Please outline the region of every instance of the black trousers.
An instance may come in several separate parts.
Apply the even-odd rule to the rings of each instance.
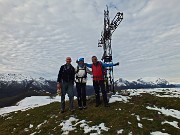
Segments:
[[[85,108],[86,104],[86,83],[76,83],[77,95],[78,102],[78,106],[80,107],[84,106]]]
[[[101,81],[93,81],[93,86],[95,91],[96,97],[96,104],[100,104],[100,88],[102,93],[104,104],[107,104],[108,103],[107,98],[107,93],[105,89],[105,87],[104,80],[99,80]]]

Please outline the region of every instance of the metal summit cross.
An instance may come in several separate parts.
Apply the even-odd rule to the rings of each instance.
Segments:
[[[113,33],[116,29],[123,19],[123,13],[119,12],[117,13],[112,21],[110,21],[108,7],[107,5],[107,10],[104,10],[104,29],[101,34],[101,38],[98,42],[98,47],[103,47],[103,55],[101,60],[105,63],[113,63],[112,58],[112,53],[111,42],[112,38],[111,38]],[[108,67],[110,68],[106,68],[106,72],[107,72],[105,75],[106,90],[109,92],[110,91],[114,92],[114,80],[113,71],[113,67]]]

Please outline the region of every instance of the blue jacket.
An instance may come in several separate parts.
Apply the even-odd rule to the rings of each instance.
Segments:
[[[101,61],[102,67],[106,68],[104,67],[111,67],[116,66],[116,64],[112,64],[102,63]],[[90,64],[86,63],[86,66],[90,68],[92,68],[92,64]]]

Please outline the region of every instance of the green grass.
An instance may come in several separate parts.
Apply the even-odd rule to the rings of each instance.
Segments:
[[[76,109],[73,113],[68,110],[68,102],[66,102],[66,109],[65,113],[61,114],[60,111],[60,103],[55,102],[48,105],[43,106],[25,111],[24,112],[18,111],[18,113],[12,113],[5,117],[0,117],[0,135],[7,135],[11,134],[18,135],[27,135],[36,132],[43,135],[49,134],[58,135],[62,133],[60,124],[63,120],[67,120],[72,115],[80,120],[93,121],[89,123],[88,122],[89,126],[98,125],[104,122],[106,127],[111,128],[107,131],[102,132],[102,134],[112,135],[116,135],[118,130],[122,129],[124,130],[122,134],[127,134],[131,132],[136,135],[147,135],[154,131],[159,131],[167,133],[174,135],[180,135],[180,130],[168,124],[160,124],[166,120],[170,122],[177,121],[180,128],[180,120],[170,116],[166,116],[162,114],[158,114],[158,111],[150,110],[146,109],[147,106],[156,106],[160,108],[164,107],[167,109],[175,109],[180,111],[180,98],[173,98],[159,97],[153,96],[149,94],[142,94],[142,96],[137,96],[132,98],[129,103],[118,102],[112,103],[109,108],[105,108],[102,103],[102,105],[98,107],[95,107],[95,102],[93,98],[87,101],[88,107],[86,110],[80,110]],[[68,133],[71,135],[76,135],[84,134],[84,131],[77,125],[76,127],[77,129]],[[45,121],[46,120],[48,121],[38,129],[37,126]],[[141,123],[143,126],[143,128],[139,128],[137,123]],[[137,120],[137,115],[141,116],[140,117],[140,121]],[[33,128],[30,129],[28,125],[32,124]],[[29,131],[25,131],[23,130],[28,127]],[[75,107],[77,107],[77,101],[75,101]],[[154,119],[152,121],[147,119]]]

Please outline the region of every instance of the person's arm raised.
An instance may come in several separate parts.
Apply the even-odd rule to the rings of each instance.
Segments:
[[[119,62],[118,62],[114,64],[112,63],[108,64],[106,63],[102,63],[102,66],[105,67],[111,67],[119,65]]]
[[[88,68],[92,68],[92,64],[84,63]]]

